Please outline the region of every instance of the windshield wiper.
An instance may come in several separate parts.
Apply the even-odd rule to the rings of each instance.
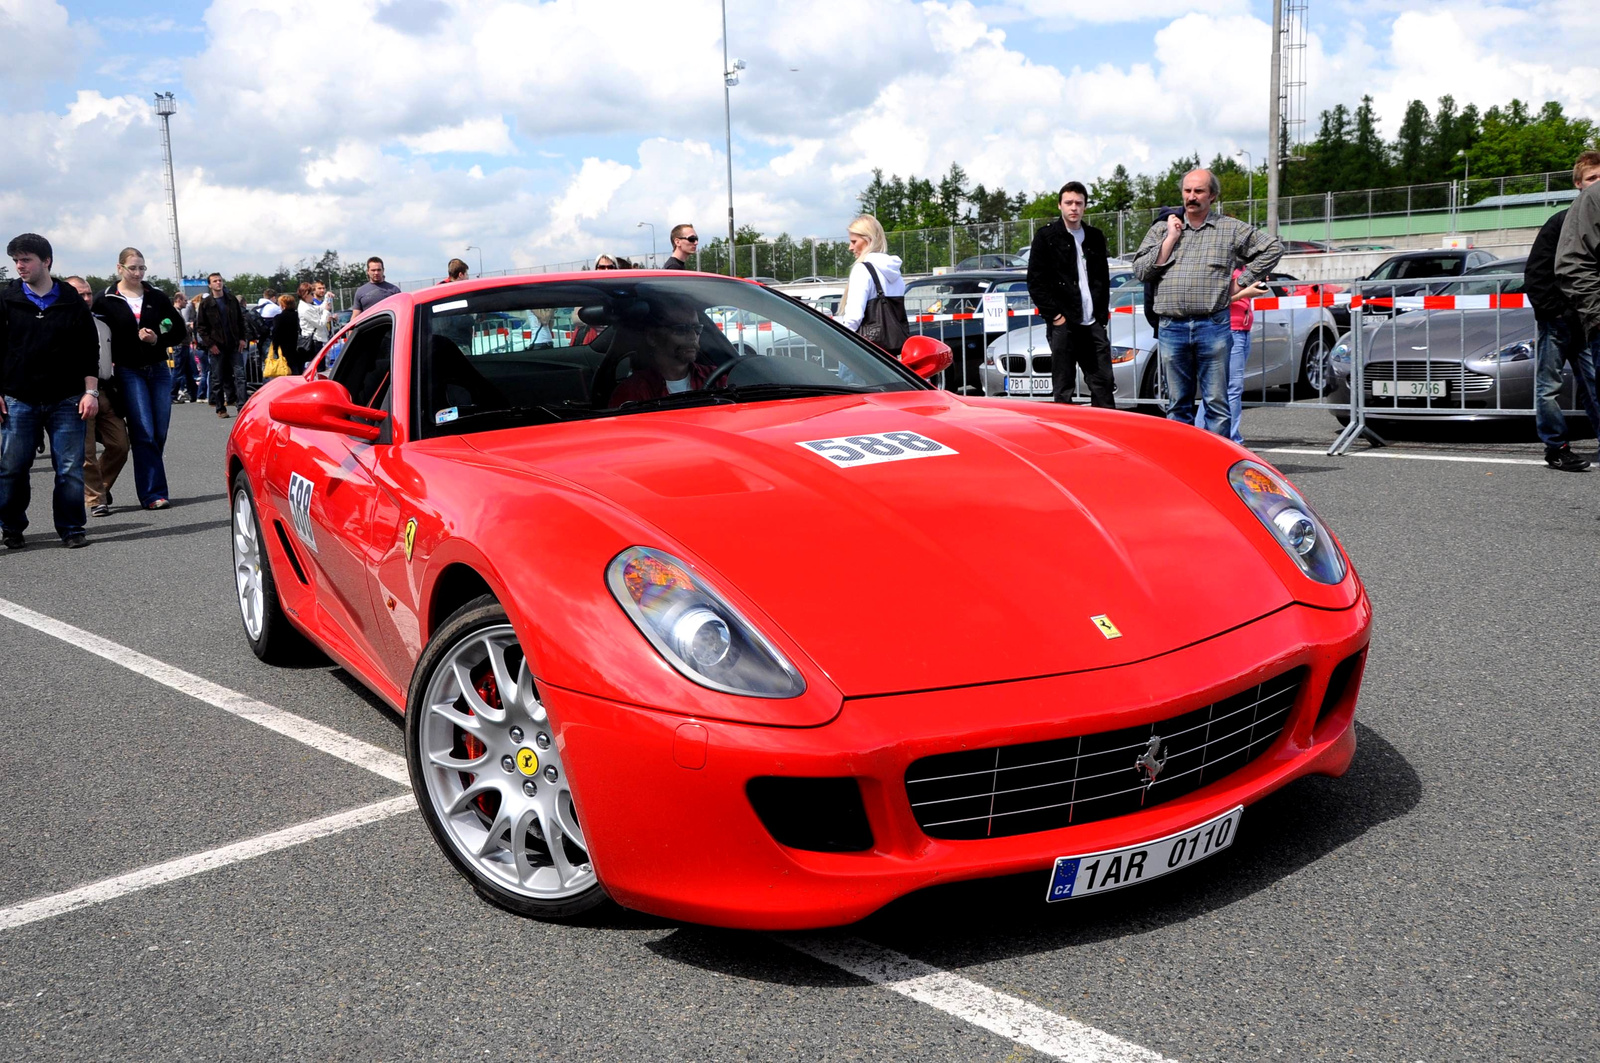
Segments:
[[[857,394],[881,391],[885,385],[867,385],[772,383],[758,383],[725,388],[723,392],[741,401],[752,400],[759,401],[764,399],[826,395]]]
[[[691,390],[652,398],[629,400],[605,412],[614,414],[632,412],[647,409],[655,409],[702,405],[729,404],[736,401],[725,388],[711,390]]]

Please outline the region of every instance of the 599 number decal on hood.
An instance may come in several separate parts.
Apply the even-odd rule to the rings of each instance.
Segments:
[[[847,468],[878,463],[957,454],[956,450],[913,431],[898,431],[885,433],[799,442],[800,446],[810,449],[842,468]]]

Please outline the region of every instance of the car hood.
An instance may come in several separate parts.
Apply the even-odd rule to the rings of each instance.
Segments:
[[[1531,310],[1470,310],[1466,311],[1430,310],[1403,313],[1383,322],[1366,334],[1363,342],[1366,362],[1421,360],[1457,360],[1477,358],[1509,345],[1533,340],[1535,325]]]
[[[1284,583],[1226,514],[1150,453],[1117,443],[1092,430],[1096,420],[1128,414],[1040,411],[919,390],[868,396],[829,397],[634,415],[565,428],[589,428],[581,446],[541,439],[536,429],[467,436],[478,451],[510,468],[537,469],[581,486],[659,531],[662,541],[640,542],[679,554],[754,607],[754,621],[781,631],[851,696],[976,684],[1116,665],[1165,653],[1261,617],[1290,603]],[[842,468],[800,443],[908,430],[952,448],[953,454]],[[1189,433],[1154,425],[1150,435],[1173,446],[1173,466],[1199,467]],[[1215,498],[1232,503],[1220,457]],[[1105,616],[1118,635],[1111,638],[1095,619]]]

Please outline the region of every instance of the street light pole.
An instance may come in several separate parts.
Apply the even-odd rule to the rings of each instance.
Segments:
[[[650,230],[652,244],[651,263],[651,268],[657,268],[656,247],[657,247],[653,223],[645,222],[641,222],[635,227],[648,227]]]
[[[1247,196],[1249,215],[1249,224],[1254,225],[1253,210],[1253,157],[1248,150],[1241,149],[1235,152],[1236,157],[1243,154],[1247,161]]]
[[[183,273],[175,193],[175,179],[171,148],[170,127],[170,116],[176,112],[176,102],[173,92],[155,93],[155,109],[162,122],[162,142],[164,158],[164,181],[168,200],[170,236],[178,289],[183,291]]]
[[[474,245],[467,245],[465,250],[471,251],[476,250],[478,253],[480,269],[479,270],[479,276],[483,276],[483,271],[482,248]]]
[[[724,88],[728,199],[728,241],[730,273],[737,274],[734,258],[735,228],[733,197],[733,179],[731,129],[731,88],[739,83],[738,72],[746,67],[742,60],[729,61],[727,27],[726,0],[722,0],[721,6],[724,55]]]

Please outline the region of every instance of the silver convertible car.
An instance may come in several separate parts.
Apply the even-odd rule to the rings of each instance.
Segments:
[[[1340,332],[1333,314],[1326,308],[1257,311],[1245,379],[1245,398],[1257,397],[1266,389],[1289,389],[1294,399],[1322,395],[1335,384],[1327,360]],[[1165,392],[1154,335],[1141,309],[1142,285],[1132,285],[1112,291],[1113,305],[1133,305],[1134,313],[1112,313],[1108,327],[1117,403],[1125,408],[1141,407],[1152,413],[1161,413]],[[998,336],[987,347],[981,373],[984,394],[1050,397],[1052,356],[1046,338],[1046,326],[1042,323]],[[1284,275],[1269,282],[1274,294],[1285,296],[1305,290],[1304,283]],[[1077,381],[1077,394],[1087,398],[1087,388],[1080,371]]]
[[[1367,417],[1373,421],[1422,415],[1434,420],[1475,422],[1526,417],[1533,410],[1536,326],[1532,309],[1415,309],[1373,319],[1361,329]],[[1468,271],[1461,279],[1430,286],[1429,295],[1475,296],[1522,293],[1526,258],[1495,261]],[[1352,371],[1352,342],[1348,333],[1334,346],[1330,360],[1340,396],[1347,395]],[[1566,369],[1560,401],[1564,410],[1574,410],[1575,388],[1570,368]]]

